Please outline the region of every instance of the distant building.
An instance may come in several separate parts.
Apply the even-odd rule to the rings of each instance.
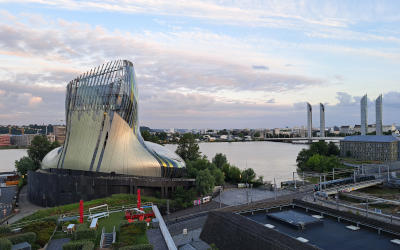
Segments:
[[[399,160],[399,141],[396,137],[392,136],[384,136],[370,135],[368,136],[348,136],[340,141],[341,155],[343,157],[349,157],[358,160],[370,160],[375,161],[390,162]]]
[[[355,125],[353,129],[354,133],[360,133],[361,131],[361,125]]]
[[[37,137],[37,134],[26,134],[22,135],[12,135],[11,138],[11,144],[14,145],[19,146],[26,147],[31,145],[31,142],[36,135]]]
[[[53,126],[54,131],[55,139],[56,140],[61,144],[65,144],[64,143],[66,136],[66,127],[64,126]]]
[[[367,95],[364,95],[361,99],[360,103],[361,109],[361,135],[364,135],[364,137],[367,133],[368,122],[367,121],[367,101],[368,103]]]
[[[340,129],[340,133],[343,134],[348,135],[353,133],[353,130],[351,126],[341,126]]]
[[[307,131],[308,129],[307,137],[310,138],[312,137],[312,107],[310,103],[307,103]]]
[[[321,137],[325,137],[325,107],[321,102],[320,105],[320,129],[319,136]]]
[[[380,96],[376,99],[376,135],[383,135],[383,131],[382,112],[382,95],[378,95]]]
[[[0,146],[10,146],[11,144],[11,138],[10,140],[11,136],[8,134],[2,134],[4,135],[0,135]]]

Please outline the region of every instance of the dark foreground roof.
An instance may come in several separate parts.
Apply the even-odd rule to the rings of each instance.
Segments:
[[[342,141],[361,142],[392,142],[399,141],[397,138],[391,135],[384,135],[380,136],[374,135],[370,135],[362,136],[358,135],[356,136],[346,136]]]

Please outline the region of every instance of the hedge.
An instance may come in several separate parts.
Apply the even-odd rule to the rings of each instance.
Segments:
[[[82,224],[78,226],[77,231],[76,229],[74,236],[75,234],[75,240],[91,239],[95,239],[96,237],[96,231],[94,230],[89,229],[87,225],[86,224]]]
[[[83,240],[81,241],[73,241],[63,245],[63,250],[93,250],[94,248],[94,243],[91,241],[87,240]]]
[[[147,222],[145,221],[138,221],[131,223],[130,223],[126,221],[122,221],[119,223],[118,232],[121,232],[121,228],[125,227],[126,226],[133,226],[137,228],[138,229],[138,233],[142,233],[146,232],[147,226]]]
[[[6,225],[1,225],[0,228],[0,235],[5,235],[11,233],[11,229],[10,226]]]
[[[119,250],[153,250],[153,245],[149,244],[138,244],[140,245],[135,245],[127,246],[119,248]]]
[[[16,244],[24,242],[29,242],[31,244],[35,242],[37,238],[37,237],[36,233],[32,232],[27,232],[29,233],[26,233],[14,235],[7,237],[12,243],[12,244]]]
[[[0,238],[0,249],[3,250],[11,250],[12,246],[12,245],[11,241],[6,238]]]

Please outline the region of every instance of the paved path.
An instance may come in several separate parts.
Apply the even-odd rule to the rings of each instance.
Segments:
[[[25,185],[21,190],[19,196],[19,206],[20,212],[9,219],[8,222],[11,224],[27,216],[32,214],[41,209],[43,209],[44,208],[33,204],[29,202],[28,198],[27,189],[27,185]]]
[[[64,239],[59,239],[51,240],[46,249],[47,250],[61,250],[63,249],[63,245],[67,243],[72,239],[68,238],[62,238]]]
[[[163,216],[164,219],[167,224],[170,222],[177,220],[177,219],[182,217],[194,215],[198,215],[200,213],[205,213],[208,211],[219,208],[220,206],[219,202],[215,201],[215,199],[210,202],[182,210]],[[222,204],[222,207],[224,207],[227,205]]]
[[[152,244],[154,250],[168,250],[168,248],[163,237],[160,229],[158,228],[156,229],[150,229],[146,230],[146,234],[150,244]]]

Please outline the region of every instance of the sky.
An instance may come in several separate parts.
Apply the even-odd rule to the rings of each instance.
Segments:
[[[400,1],[343,0],[273,1],[198,1],[120,0],[73,1],[61,0],[0,0],[0,124],[65,124],[65,92],[67,83],[80,74],[111,60],[126,59],[134,63],[139,93],[139,113],[140,125],[155,128],[264,128],[306,126],[306,102],[313,104],[313,124],[317,127],[319,123],[319,103],[325,104],[327,126],[360,124],[360,98],[366,93],[369,99],[368,116],[369,123],[375,123],[374,102],[378,95],[383,94],[383,124],[400,124]]]

